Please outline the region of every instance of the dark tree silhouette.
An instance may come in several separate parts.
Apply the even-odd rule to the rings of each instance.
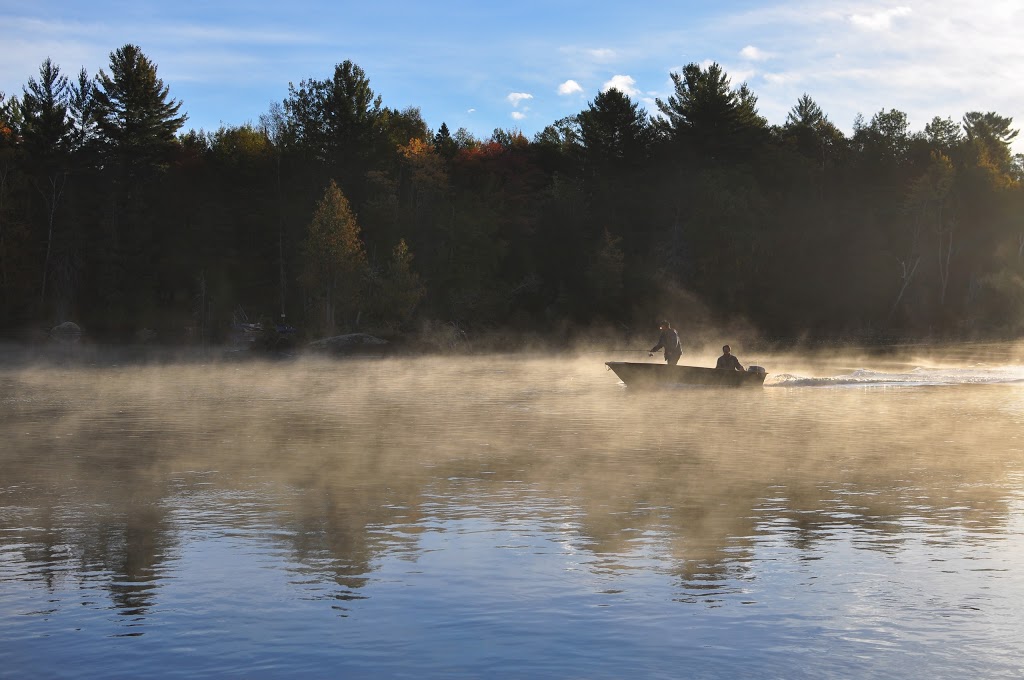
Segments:
[[[110,54],[110,73],[100,70],[94,92],[95,116],[98,136],[108,152],[131,168],[145,163],[158,164],[164,162],[175,143],[175,136],[188,117],[179,113],[182,103],[168,98],[169,88],[157,75],[157,67],[136,45],[128,44]]]

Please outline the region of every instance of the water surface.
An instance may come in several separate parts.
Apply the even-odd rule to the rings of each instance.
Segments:
[[[966,351],[926,357],[755,358],[770,374],[764,389],[631,392],[602,363],[622,356],[453,358],[140,365],[6,364],[0,375],[0,677],[541,677],[1016,678],[1024,674],[1024,367],[1010,352],[979,358]]]

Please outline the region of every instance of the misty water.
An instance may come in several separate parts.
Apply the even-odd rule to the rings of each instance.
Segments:
[[[770,372],[764,388],[631,391],[603,366],[609,360],[652,358],[611,353],[329,360],[309,358],[274,363],[55,361],[0,364],[0,677],[197,677],[900,678],[1022,677],[1024,660],[1024,360],[1009,347],[971,347],[858,356],[738,355]],[[708,352],[682,362],[714,365]]]

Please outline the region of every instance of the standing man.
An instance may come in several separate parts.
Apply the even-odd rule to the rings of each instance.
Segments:
[[[659,323],[660,333],[658,342],[649,352],[651,357],[656,350],[664,348],[664,356],[667,364],[673,366],[677,364],[682,354],[681,345],[678,334],[666,319]]]
[[[731,349],[729,345],[723,345],[723,355],[717,359],[716,369],[734,370],[739,371],[744,371],[743,367],[738,360],[738,358],[731,354]]]

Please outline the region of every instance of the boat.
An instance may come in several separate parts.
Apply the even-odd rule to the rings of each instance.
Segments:
[[[762,387],[767,374],[761,366],[751,366],[745,371],[689,366],[676,366],[660,363],[618,362],[605,362],[609,369],[613,371],[626,386],[634,388],[699,386],[700,387]]]

